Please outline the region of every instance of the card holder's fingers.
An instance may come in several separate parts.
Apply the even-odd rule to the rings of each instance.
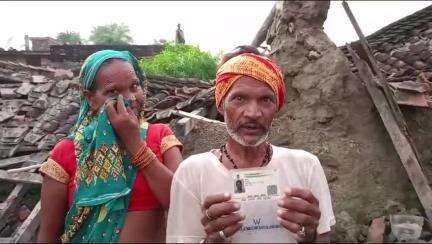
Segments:
[[[206,196],[206,197],[203,204],[202,209],[204,211],[214,204],[223,202],[227,201],[231,199],[231,194],[229,193],[220,193],[218,194],[214,194]]]
[[[208,208],[207,212],[209,216],[211,216],[215,219],[225,215],[228,215],[239,210],[240,208],[240,203],[238,203],[233,201],[227,202],[229,201],[221,203],[214,204]]]

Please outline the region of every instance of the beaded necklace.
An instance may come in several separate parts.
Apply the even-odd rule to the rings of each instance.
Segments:
[[[220,161],[221,163],[222,161],[222,156],[224,153],[233,166],[234,169],[238,169],[238,167],[228,152],[226,147],[226,143],[225,145],[222,145],[220,149],[221,150]],[[265,143],[267,144],[266,153],[260,166],[258,167],[262,167],[268,163],[270,163],[269,162],[271,158],[271,148],[270,143]]]

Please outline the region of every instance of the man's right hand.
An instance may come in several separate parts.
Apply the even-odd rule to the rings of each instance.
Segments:
[[[221,236],[220,231],[223,231],[223,233],[227,238],[235,234],[242,227],[245,216],[239,213],[238,211],[240,208],[240,203],[233,201],[230,194],[227,193],[223,194],[219,194],[209,195],[205,198],[204,203],[202,209],[204,215],[201,221],[207,236],[205,242],[225,242],[224,238]]]

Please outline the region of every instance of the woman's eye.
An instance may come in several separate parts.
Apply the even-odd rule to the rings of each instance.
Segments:
[[[108,93],[106,94],[110,95],[114,95],[118,93],[117,90],[110,90],[106,92]]]
[[[236,96],[235,99],[237,101],[243,101],[244,100],[243,97],[240,96]]]

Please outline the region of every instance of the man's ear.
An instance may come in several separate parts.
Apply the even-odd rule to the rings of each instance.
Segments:
[[[221,103],[219,107],[217,107],[217,110],[222,117],[224,116],[224,101],[221,101]]]

